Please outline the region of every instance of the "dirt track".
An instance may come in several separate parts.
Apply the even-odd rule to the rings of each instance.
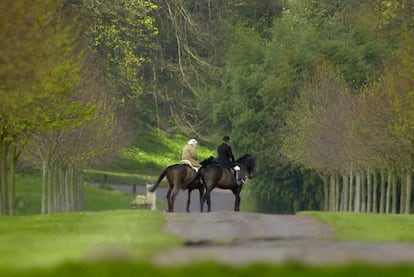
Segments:
[[[394,243],[366,243],[349,241],[343,242],[332,241],[334,230],[329,226],[318,222],[306,216],[273,215],[253,213],[225,211],[207,213],[172,213],[166,214],[168,221],[166,228],[166,232],[175,234],[183,238],[186,246],[161,253],[154,258],[154,263],[162,265],[180,265],[211,260],[233,265],[244,265],[257,262],[276,263],[294,262],[314,265],[341,264],[353,262],[358,262],[380,264],[396,264],[405,263],[414,264],[414,244]]]

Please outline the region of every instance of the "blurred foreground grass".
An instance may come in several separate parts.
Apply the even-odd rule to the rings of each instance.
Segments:
[[[14,269],[45,267],[55,267],[67,262],[78,263],[101,262],[129,262],[146,261],[150,255],[159,250],[179,245],[180,241],[177,237],[163,233],[163,227],[165,220],[163,213],[146,210],[118,210],[116,211],[94,212],[82,212],[63,214],[13,217],[0,217],[0,253],[2,253],[0,261],[0,269],[9,268]],[[6,276],[0,273],[0,276]]]

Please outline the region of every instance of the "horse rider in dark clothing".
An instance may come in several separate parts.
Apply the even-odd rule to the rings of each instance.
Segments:
[[[243,183],[241,179],[240,181],[239,174],[240,168],[236,163],[235,165],[235,160],[234,156],[232,152],[232,149],[229,143],[230,138],[226,134],[223,138],[223,143],[219,145],[217,149],[218,155],[218,162],[220,167],[230,169],[234,169],[236,173],[236,181],[239,186]]]

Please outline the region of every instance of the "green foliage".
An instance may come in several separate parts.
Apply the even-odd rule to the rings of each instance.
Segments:
[[[392,92],[393,96],[393,110],[396,114],[391,128],[397,134],[406,138],[411,142],[414,142],[414,72],[413,68],[414,62],[414,31],[405,30],[403,34],[403,48],[395,55],[397,55],[396,59],[400,62],[390,68],[388,72],[385,74],[384,81]]]
[[[242,29],[230,49],[225,70],[225,100],[216,106],[221,116],[216,121],[220,123],[230,121],[230,123],[222,126],[228,129],[231,127],[234,147],[238,152],[249,152],[257,157],[257,177],[254,181],[253,190],[256,200],[256,207],[261,211],[293,212],[293,205],[296,189],[299,189],[300,177],[286,172],[289,167],[284,165],[279,154],[280,142],[278,131],[278,127],[283,124],[283,116],[289,101],[298,89],[304,71],[309,70],[306,65],[317,59],[319,55],[316,52],[318,41],[318,36],[311,27],[293,27],[296,32],[292,32],[292,26],[288,20],[284,21],[281,19],[276,21],[272,31],[272,37],[267,41],[253,30]]]
[[[240,150],[236,147],[236,153],[244,154],[242,149],[250,149],[250,145],[255,143],[252,141],[248,141],[246,136],[242,136],[236,132],[233,135],[232,131],[243,129],[250,134],[260,131],[257,122],[260,122],[262,118],[262,109],[264,105],[261,97],[256,93],[260,86],[263,78],[262,71],[263,58],[264,58],[263,40],[259,37],[258,33],[251,29],[240,27],[237,31],[236,40],[230,49],[226,61],[226,65],[223,70],[223,75],[225,79],[225,85],[221,88],[211,92],[214,103],[211,116],[217,126],[219,126],[222,133],[227,133],[231,135],[232,139],[236,145],[244,146]]]
[[[312,1],[152,1],[71,1],[60,5],[74,7],[73,11],[80,12],[86,32],[85,41],[78,40],[84,48],[85,65],[90,62],[100,68],[107,83],[99,84],[112,93],[102,96],[117,102],[118,109],[135,122],[140,137],[137,147],[125,148],[121,160],[97,169],[88,177],[101,183],[103,173],[118,181],[132,182],[137,175],[140,182],[146,182],[164,167],[179,160],[179,154],[188,137],[174,137],[179,143],[171,145],[159,134],[142,135],[141,131],[150,129],[154,126],[168,131],[179,129],[189,134],[201,134],[206,138],[215,140],[225,133],[231,135],[235,154],[251,153],[257,157],[256,199],[263,211],[274,203],[284,203],[285,211],[293,212],[298,207],[306,207],[313,197],[296,197],[306,182],[303,170],[292,167],[282,151],[283,147],[292,148],[299,144],[305,152],[309,141],[327,142],[318,139],[319,132],[309,132],[313,136],[307,142],[302,135],[288,142],[282,138],[281,129],[293,119],[286,117],[295,100],[314,79],[318,67],[328,64],[346,81],[344,86],[359,89],[378,77],[382,71],[391,72],[384,60],[391,56],[391,64],[397,60],[391,53],[402,45],[401,34],[413,28],[412,1],[332,1],[328,0]],[[68,38],[64,23],[49,15],[53,2],[34,2],[30,5],[20,1],[2,2],[2,34],[0,55],[5,64],[0,70],[0,97],[4,105],[0,105],[1,123],[7,122],[7,140],[11,141],[16,133],[36,127],[35,122],[43,122],[42,128],[60,128],[76,126],[86,122],[96,111],[94,106],[72,101],[69,93],[79,80],[78,55],[73,55],[73,40]],[[407,95],[396,95],[393,109],[402,113],[394,120],[393,133],[409,135],[408,139],[412,140],[411,90],[405,82]],[[199,159],[215,154],[215,144],[200,144]],[[53,21],[57,36],[42,37],[45,32],[38,31]],[[17,24],[35,18],[24,18],[28,11],[39,16],[39,24]],[[387,82],[396,84],[408,79],[390,72]],[[397,57],[408,63],[404,68],[412,68],[409,51]],[[132,98],[136,100],[136,110],[130,114],[125,111]],[[309,129],[316,127],[304,118],[297,124],[306,123]],[[319,192],[320,182],[315,177],[314,190]],[[269,210],[284,210],[278,204]],[[60,54],[63,58],[58,63],[54,58]],[[126,170],[126,177],[119,175],[120,170]],[[93,150],[88,150],[87,157],[95,154]],[[80,23],[74,18],[72,28]]]
[[[315,172],[311,170],[306,170],[290,165],[280,166],[273,168],[266,166],[260,170],[260,174],[252,180],[250,197],[253,197],[254,206],[253,210],[269,213],[292,214],[304,210],[318,210],[322,209],[323,197],[322,182]]]
[[[217,99],[220,94],[223,101],[214,105],[211,118],[226,130],[230,130],[236,148],[254,154],[258,157],[257,177],[254,182],[256,202],[262,211],[292,212],[295,208],[307,207],[306,202],[313,202],[312,197],[306,195],[304,200],[298,195],[305,178],[304,171],[291,166],[282,152],[282,146],[293,149],[300,148],[302,152],[317,161],[319,155],[324,155],[326,161],[335,160],[335,167],[345,158],[338,151],[338,145],[331,144],[329,140],[338,141],[342,133],[327,133],[327,129],[342,129],[337,111],[345,104],[333,101],[321,105],[329,105],[331,109],[321,114],[316,113],[312,116],[290,119],[286,117],[295,100],[314,79],[318,70],[328,64],[333,67],[333,72],[343,80],[343,88],[360,88],[366,85],[370,78],[376,78],[382,67],[384,60],[396,48],[395,36],[389,36],[380,28],[382,3],[379,10],[374,2],[348,1],[286,1],[284,11],[267,31],[245,30],[239,33],[237,27],[234,40],[229,50],[223,75],[224,79],[222,87],[215,89]],[[293,135],[291,141],[283,141],[281,129],[288,123],[295,125],[300,136]],[[339,98],[338,90],[328,86],[326,95],[332,94],[332,99]],[[314,178],[314,192],[320,192],[321,184],[320,178]],[[319,143],[318,149],[325,152],[309,153],[315,145]],[[301,113],[300,107],[291,113]],[[262,36],[263,32],[272,36]],[[321,200],[320,194],[316,199]]]
[[[33,1],[29,4],[24,1],[14,1],[1,4],[9,7],[2,7],[2,11],[7,13],[7,17],[2,15],[2,20],[10,20],[10,24],[2,24],[1,40],[2,44],[1,59],[5,61],[5,69],[0,72],[1,79],[7,80],[0,90],[0,96],[3,103],[7,103],[6,110],[0,110],[3,117],[13,120],[11,124],[14,128],[8,131],[16,135],[23,133],[42,131],[76,125],[80,121],[84,120],[85,116],[90,116],[90,111],[72,98],[73,88],[79,83],[79,56],[75,51],[77,37],[75,36],[77,25],[75,20],[71,21],[72,25],[68,28],[66,18],[61,16],[58,4],[51,1]],[[30,112],[30,117],[25,113]]]
[[[121,92],[122,98],[118,100],[127,102],[129,97],[135,97],[142,92],[142,77],[141,72],[143,65],[149,61],[148,53],[152,46],[152,38],[158,31],[154,24],[154,19],[149,14],[158,7],[149,1],[128,0],[116,1],[107,1],[96,0],[92,1],[86,1],[82,10],[88,22],[87,34],[91,47],[98,55],[103,62],[110,83]]]
[[[79,60],[81,55],[78,49],[78,22],[75,18],[71,18],[70,22],[62,11],[61,3],[54,1],[7,1],[0,4],[0,58],[2,65],[0,72],[1,83],[0,88],[0,130],[0,153],[2,157],[0,183],[0,191],[4,192],[0,195],[1,213],[14,213],[15,205],[14,163],[20,156],[21,151],[34,134],[53,132],[57,129],[65,129],[79,125],[89,120],[94,111],[94,104],[87,104],[74,97],[73,91],[79,83]],[[9,180],[6,175],[10,176]]]

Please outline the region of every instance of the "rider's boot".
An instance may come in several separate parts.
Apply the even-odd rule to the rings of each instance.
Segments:
[[[241,180],[240,175],[240,167],[238,166],[236,166],[234,167],[235,171],[236,179],[236,183],[239,187],[240,186],[243,184],[243,180]]]

